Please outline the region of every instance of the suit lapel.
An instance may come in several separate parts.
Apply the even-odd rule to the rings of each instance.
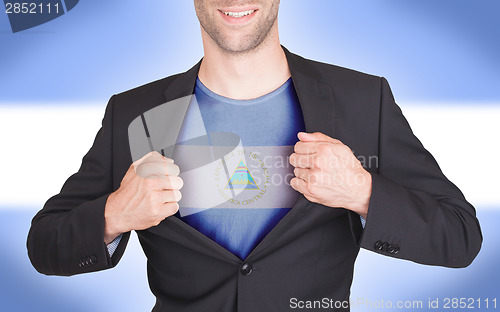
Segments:
[[[316,71],[306,60],[299,56],[291,53],[284,47],[295,90],[298,96],[307,132],[321,132],[334,137],[335,122],[334,124],[335,110],[333,92],[329,86],[321,82],[321,73]],[[301,195],[290,210],[270,232],[252,251],[247,258],[253,257],[269,247],[274,241],[282,235],[308,212],[311,204],[305,197]],[[178,76],[165,91],[165,98],[167,102],[193,94],[196,79],[200,67],[201,61],[188,71]],[[172,215],[163,221],[177,228],[185,230],[191,239],[206,247],[212,248],[229,261],[241,261],[239,258],[177,217]],[[172,130],[178,134],[180,127]]]
[[[308,132],[322,132],[333,137],[334,135],[335,124],[334,120],[335,114],[335,104],[333,94],[331,88],[326,84],[322,83],[321,77],[321,73],[312,67],[306,60],[299,56],[291,53],[283,47],[287,58],[296,92],[298,96],[304,119],[306,130]]]
[[[192,95],[194,91],[194,88],[201,63],[202,59],[199,62],[186,72],[178,75],[166,89],[164,92],[166,102],[172,101],[177,99],[181,97]]]

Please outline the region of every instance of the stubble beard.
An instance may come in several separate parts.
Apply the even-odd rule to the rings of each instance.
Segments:
[[[256,24],[254,28],[249,34],[235,42],[222,33],[220,29],[216,25],[215,18],[203,13],[208,11],[203,6],[199,10],[198,17],[200,24],[203,29],[211,38],[222,51],[228,54],[245,54],[257,50],[269,36],[273,27],[276,23],[278,10],[273,7],[279,4],[273,3],[272,14],[268,16],[263,22]]]

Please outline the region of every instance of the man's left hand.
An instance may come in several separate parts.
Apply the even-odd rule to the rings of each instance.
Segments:
[[[350,148],[338,140],[318,132],[312,133],[299,132],[298,137],[300,141],[295,144],[293,153],[290,157],[290,164],[295,167],[294,171],[295,177],[290,181],[291,187],[303,194],[309,201],[332,207],[342,207],[354,211],[366,219],[371,193],[372,183],[371,174],[365,170]]]

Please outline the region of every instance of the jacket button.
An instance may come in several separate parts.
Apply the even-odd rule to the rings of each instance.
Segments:
[[[241,274],[246,276],[250,275],[253,270],[253,269],[252,265],[248,263],[244,263],[241,267],[240,270]]]
[[[395,253],[394,252],[394,245],[390,244],[389,244],[387,248],[387,251],[391,254]]]
[[[383,245],[381,241],[377,241],[374,245],[374,249],[376,250],[380,250],[378,251],[382,250],[382,245]]]
[[[386,250],[387,252],[388,248],[389,244],[386,242],[385,241],[382,245],[381,250],[385,252]]]
[[[87,261],[86,263],[86,259],[81,259],[79,265],[81,268],[84,268],[88,266]]]
[[[95,265],[97,262],[97,260],[95,256],[91,256],[89,260],[90,265]]]
[[[400,249],[399,245],[394,245],[393,248],[393,254],[397,254],[398,253]]]

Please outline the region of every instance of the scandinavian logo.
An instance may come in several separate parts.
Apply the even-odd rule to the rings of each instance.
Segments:
[[[37,0],[31,1],[21,0],[23,1],[15,0],[4,0],[5,7],[5,11],[8,16],[12,31],[14,33],[35,27],[50,21],[65,14],[74,8],[78,4],[79,0]]]

